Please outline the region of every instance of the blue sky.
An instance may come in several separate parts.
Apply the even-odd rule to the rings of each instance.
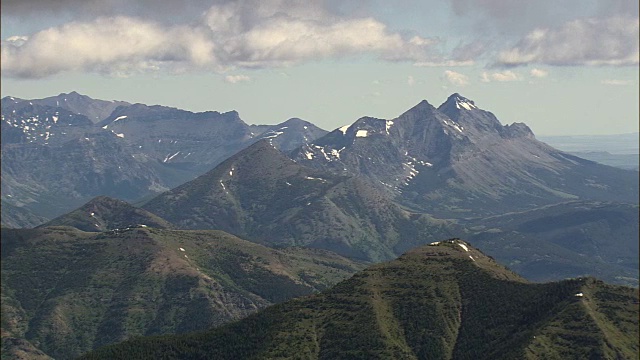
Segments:
[[[277,123],[297,116],[329,130],[351,122],[364,115],[391,119],[425,98],[436,107],[455,91],[475,101],[479,107],[493,112],[504,123],[525,122],[539,135],[615,134],[638,131],[638,2],[618,0],[581,0],[549,1],[495,0],[401,1],[315,1],[217,1],[195,0],[185,4],[164,0],[3,0],[1,4],[2,72],[1,95],[35,99],[75,90],[95,98],[172,106],[194,111],[215,110],[237,110],[247,123]]]

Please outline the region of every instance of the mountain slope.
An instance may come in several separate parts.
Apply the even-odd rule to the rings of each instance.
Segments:
[[[271,304],[324,289],[349,276],[362,266],[334,254],[317,250],[294,248],[283,250],[273,250],[218,231],[182,231],[147,228],[125,229],[100,233],[90,233],[67,227],[47,227],[35,229],[2,229],[1,240],[2,272],[2,355],[27,351],[34,353],[39,351],[58,359],[72,358],[96,347],[124,340],[133,336],[187,332],[207,329],[245,316]]]
[[[161,195],[146,203],[143,208],[183,228],[192,229],[220,229],[250,240],[279,247],[296,245],[327,249],[352,258],[371,260],[388,259],[418,243],[423,243],[448,236],[450,231],[445,221],[438,221],[402,210],[394,204],[384,195],[364,182],[351,177],[334,175],[298,165],[270,145],[266,140],[262,140],[230,158],[206,174]]]
[[[423,101],[393,120],[363,117],[351,125],[337,129],[312,143],[293,151],[292,158],[302,164],[343,174],[365,176],[374,184],[394,194],[404,205],[442,217],[481,216],[526,209],[577,198],[613,201],[638,201],[638,173],[605,166],[564,153],[536,140],[530,129],[521,123],[503,126],[493,114],[477,107],[474,102],[454,93],[438,109]]]
[[[54,219],[40,226],[40,227],[61,226],[71,226],[83,231],[92,232],[98,232],[135,227],[148,227],[164,229],[169,229],[174,227],[170,223],[147,211],[133,206],[124,201],[103,196],[100,196],[93,199],[81,207],[69,213]]]
[[[31,228],[41,224],[47,221],[47,219],[34,214],[30,211],[22,207],[15,206],[8,202],[1,200],[1,204],[0,208],[1,212],[1,226],[13,228]]]
[[[546,284],[529,284],[460,240],[452,240],[416,249],[389,263],[375,265],[340,283],[326,292],[276,305],[238,322],[205,332],[179,336],[141,338],[103,348],[82,357],[83,359],[156,358],[205,359],[271,358],[344,359],[507,359],[525,358],[602,359],[634,359],[638,353],[638,295],[635,289],[611,286],[592,279],[578,279]]]
[[[194,167],[198,175],[216,165],[223,160],[246,146],[246,142],[251,140],[252,135],[248,125],[240,118],[237,112],[233,111],[222,113],[211,111],[198,113],[162,106],[149,106],[142,104],[135,104],[130,106],[120,107],[98,125],[106,129],[123,135],[123,139],[138,151],[160,162],[178,165],[189,168]]]
[[[50,218],[57,216],[81,205],[95,196],[106,195],[131,201],[147,195],[167,189],[162,164],[151,161],[143,156],[132,154],[116,135],[103,131],[90,131],[80,138],[67,141],[58,145],[32,144],[2,145],[2,198],[13,205],[23,207],[39,216]]]
[[[638,286],[639,214],[637,205],[587,201],[574,201],[521,212],[517,212],[486,218],[469,220],[463,224],[469,231],[467,236],[471,242],[493,256],[499,261],[530,280],[537,281],[547,281],[588,275],[600,278],[608,282],[633,286]]]

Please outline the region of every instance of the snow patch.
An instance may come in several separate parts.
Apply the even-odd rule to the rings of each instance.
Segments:
[[[120,138],[124,138],[124,134],[122,133],[114,133],[116,136]]]
[[[95,213],[93,211],[92,213],[91,211],[90,216],[94,217]]]
[[[144,224],[141,224],[140,227],[145,228],[149,227],[148,226]]]
[[[437,242],[433,242],[428,245],[435,246],[440,244],[440,243],[438,240]]]
[[[275,135],[271,135],[263,137],[263,139],[267,139],[276,137],[284,133],[285,132],[279,131],[270,131],[266,134],[272,133]]]
[[[386,120],[385,127],[386,133],[389,134],[389,130],[394,123],[392,120]]]
[[[168,155],[170,154],[167,155],[163,161],[163,163],[165,163],[169,161],[179,154],[181,152],[179,151],[174,154],[170,156]]]
[[[185,252],[185,249],[181,247],[178,249],[183,252]]]
[[[583,297],[585,295],[582,293],[577,293],[573,296],[579,297]]]
[[[454,128],[455,129],[459,132],[462,133],[464,129],[463,127],[453,122],[448,120],[444,120],[444,123],[449,126]]]
[[[305,155],[308,160],[312,160],[314,156],[315,155],[311,152],[309,152],[305,151]]]
[[[464,244],[460,243],[458,243],[459,246],[463,248],[466,252],[470,252],[469,251],[468,247]]]
[[[346,125],[341,127],[337,130],[339,130],[344,134],[342,135],[346,135],[346,133],[348,129],[351,125]]]
[[[113,120],[113,122],[114,122],[127,118],[127,117],[125,114],[124,116],[120,116]]]
[[[459,110],[461,107],[467,110],[470,110],[478,108],[473,104],[467,101],[465,100],[467,99],[462,99],[458,97],[456,97],[456,106]]]
[[[469,254],[469,258],[473,261],[475,262],[475,259],[470,255]]]
[[[356,133],[356,137],[367,137],[368,135],[368,131],[366,130],[358,130]]]
[[[305,176],[305,179],[310,180],[318,180],[324,182],[326,182],[326,180],[321,178],[317,178],[308,176]]]

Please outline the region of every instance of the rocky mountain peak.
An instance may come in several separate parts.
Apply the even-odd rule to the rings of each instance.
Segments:
[[[411,108],[401,115],[401,116],[411,114],[416,114],[428,112],[432,112],[436,110],[437,109],[426,100],[423,100]]]
[[[438,110],[453,118],[456,117],[455,114],[461,111],[470,111],[478,109],[474,101],[467,98],[463,96],[458,93],[454,93],[448,97],[446,101],[438,107]]]
[[[512,123],[514,124],[504,126],[504,134],[508,137],[514,138],[521,137],[531,138],[531,139],[535,138],[534,134],[530,128],[524,123]]]

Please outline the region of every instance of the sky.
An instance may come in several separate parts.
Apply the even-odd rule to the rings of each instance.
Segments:
[[[493,112],[504,125],[524,121],[538,135],[588,135],[638,132],[639,124],[639,27],[637,0],[398,0],[329,0],[307,1],[277,0],[194,0],[187,2],[160,0],[2,0],[1,5],[1,96],[14,96],[27,99],[40,98],[74,91],[99,99],[158,104],[194,111],[237,111],[248,124],[275,124],[297,116],[330,131],[364,116],[394,118],[424,99],[436,107],[455,91],[474,101],[480,108]]]

